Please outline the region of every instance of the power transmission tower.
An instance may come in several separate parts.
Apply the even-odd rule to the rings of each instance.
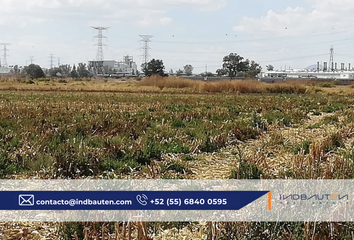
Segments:
[[[2,49],[3,53],[3,63],[2,63],[4,67],[8,67],[7,58],[8,54],[7,56],[7,52],[9,51],[7,48],[8,45],[11,45],[8,43],[0,43],[1,46],[3,46],[3,51]]]
[[[143,52],[143,59],[144,69],[147,65],[147,64],[149,56],[149,51],[150,47],[149,46],[149,42],[151,42],[151,40],[150,39],[154,36],[150,35],[138,35],[142,38],[141,42],[143,42],[143,48],[142,46]]]
[[[334,69],[334,50],[333,45],[330,49],[330,55],[329,66],[329,70],[330,68],[333,73]]]
[[[52,54],[50,54],[50,69],[54,68],[53,67],[53,61],[54,63],[53,58],[54,60],[54,55]]]
[[[103,46],[108,46],[104,44],[103,43],[103,38],[107,38],[107,37],[103,35],[103,31],[108,29],[108,27],[92,27],[93,29],[98,30],[98,35],[93,37],[98,38],[98,43],[94,45],[98,47],[97,49],[96,60],[97,61],[103,61],[104,59],[103,50]]]
[[[33,64],[34,57],[32,56],[30,56],[30,63]]]

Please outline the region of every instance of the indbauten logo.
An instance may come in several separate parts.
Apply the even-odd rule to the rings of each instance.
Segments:
[[[348,194],[280,194],[279,199],[281,204],[289,204],[293,205],[300,204],[300,205],[309,203],[310,204],[314,205],[335,204],[344,203],[348,203],[349,198]]]
[[[290,194],[288,195],[280,195],[280,200],[297,200],[310,201],[314,200],[321,201],[334,201],[349,200],[348,194],[343,195],[337,194],[316,194],[312,195],[302,194]]]

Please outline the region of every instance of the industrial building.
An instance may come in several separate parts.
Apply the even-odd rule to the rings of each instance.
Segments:
[[[334,80],[354,80],[354,71],[341,71],[327,72],[321,71],[319,72],[315,71],[293,70],[288,70],[284,71],[270,71],[262,72],[260,75],[259,79],[262,81],[274,81],[294,79],[313,79]]]
[[[97,70],[98,75],[119,76],[135,76],[137,73],[137,64],[134,62],[133,57],[128,55],[123,57],[123,61],[108,60],[98,61],[91,61],[90,60],[89,65],[94,67],[92,68]],[[96,69],[99,68],[98,70]]]
[[[348,80],[354,81],[354,70],[349,63],[347,68],[343,62],[339,70],[337,67],[337,63],[330,64],[331,68],[328,68],[327,62],[323,62],[323,67],[321,67],[319,61],[317,64],[317,68],[305,69],[294,69],[275,71],[267,71],[259,73],[259,80],[268,82],[286,80],[307,79],[330,80]]]
[[[4,67],[0,66],[0,73],[1,75],[8,74],[11,72],[11,68],[7,67]]]
[[[297,70],[293,69],[277,71],[267,71],[259,73],[259,80],[269,82],[289,80],[288,79],[294,80],[299,79],[307,79],[330,80],[354,81],[354,68],[352,68],[350,62],[346,67],[345,63],[341,63],[338,69],[338,64],[334,62],[334,50],[333,45],[330,49],[330,59],[329,63],[325,62],[321,66],[319,61],[316,66],[314,65],[305,69],[299,69]]]

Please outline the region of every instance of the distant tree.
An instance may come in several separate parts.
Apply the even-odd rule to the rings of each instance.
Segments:
[[[168,75],[164,73],[164,68],[165,68],[162,60],[154,59],[153,59],[149,62],[148,62],[146,66],[142,69],[144,72],[145,76],[150,76],[155,75],[166,76]]]
[[[273,71],[274,70],[274,66],[272,65],[267,65],[266,68],[268,71]]]
[[[215,75],[211,72],[207,72],[205,73],[206,72],[199,74],[203,77],[212,77]]]
[[[148,63],[143,63],[142,62],[141,67],[142,72],[145,72],[145,70],[147,67]]]
[[[77,72],[80,78],[81,77],[89,77],[90,73],[87,69],[87,68],[85,63],[79,63],[77,67]]]
[[[252,60],[250,63],[249,69],[246,74],[248,78],[254,78],[260,73],[262,68],[261,67],[259,64]]]
[[[191,76],[193,73],[194,67],[192,65],[188,64],[183,67],[184,68],[184,72],[187,76]]]
[[[74,63],[71,73],[70,71],[70,77],[74,78],[78,78],[79,76],[78,72],[76,71],[76,67]]]
[[[169,74],[171,75],[175,74],[174,73],[173,69],[170,69]]]
[[[31,64],[30,65],[23,68],[23,72],[32,79],[35,79],[45,77],[45,75],[42,69],[39,65]]]
[[[70,74],[72,68],[71,67],[69,64],[63,64],[59,66],[60,73],[61,73],[63,77],[68,77]]]
[[[216,70],[217,76],[226,76],[228,73],[227,69],[221,68],[223,69],[218,69]]]
[[[92,73],[92,74],[96,72],[97,68],[96,67],[96,62],[92,61],[90,61],[87,66],[87,70],[91,73]]]
[[[228,76],[232,79],[236,77],[238,72],[247,72],[249,69],[249,61],[247,60],[243,60],[245,59],[236,53],[230,53],[230,54],[224,57],[223,60],[223,69],[227,70]]]
[[[20,70],[18,65],[15,65],[13,68],[14,73],[20,73]]]
[[[181,76],[183,74],[183,70],[180,69],[176,71],[176,75],[179,76]]]
[[[50,77],[58,77],[56,76],[61,75],[61,71],[58,67],[54,67],[54,68],[49,69],[48,74]]]

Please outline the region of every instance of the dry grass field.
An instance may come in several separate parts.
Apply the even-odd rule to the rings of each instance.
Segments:
[[[58,178],[77,179],[83,178],[110,179],[316,179],[353,179],[354,172],[354,88],[350,86],[339,86],[332,83],[301,83],[289,82],[270,84],[250,80],[236,81],[205,82],[174,78],[152,77],[141,81],[131,80],[49,79],[29,80],[0,78],[0,179],[54,179]],[[354,223],[274,223],[270,222],[206,223],[147,223],[135,222],[131,223],[0,223],[0,238],[7,239],[204,239],[353,239]]]
[[[175,77],[170,77],[164,78],[157,76],[153,76],[141,81],[130,79],[52,79],[46,78],[34,80],[10,78],[0,78],[0,90],[18,90],[35,91],[90,92],[156,92],[158,93],[163,92],[176,93],[180,92],[187,93],[274,93],[305,93],[306,87],[301,84],[291,83],[269,84],[264,83],[253,80],[234,81],[224,80],[216,82],[198,81]]]

